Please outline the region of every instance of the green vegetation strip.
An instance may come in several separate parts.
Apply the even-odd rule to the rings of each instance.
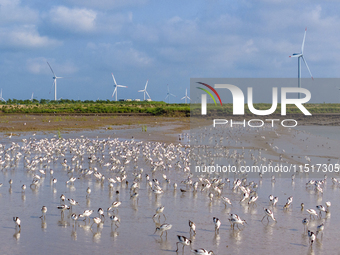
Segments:
[[[5,102],[0,103],[0,113],[13,113],[36,114],[41,114],[45,113],[50,114],[57,114],[61,113],[74,114],[101,113],[132,113],[137,114],[139,113],[162,116],[181,116],[200,115],[201,109],[201,104],[168,104],[164,102],[158,102],[154,101],[150,102],[144,101],[140,102],[130,101],[118,101],[102,100],[92,101],[88,100],[84,101],[68,100],[51,101],[46,99],[29,101],[31,100],[21,100],[11,99],[4,103]],[[303,104],[312,114],[321,113],[340,113],[340,104],[322,104]],[[231,115],[233,111],[232,104],[223,104],[223,106],[218,105],[208,104],[208,113],[223,114],[227,114]],[[302,112],[294,105],[287,105],[287,114],[296,114]],[[254,104],[254,107],[259,110],[263,110],[270,109],[271,104]],[[281,106],[279,103],[274,114],[281,114]],[[246,114],[251,114],[246,104],[245,109]]]
[[[98,113],[134,113],[136,114],[141,113],[161,116],[190,116],[190,104],[168,104],[164,102],[133,102],[135,101],[127,102],[119,102],[107,100],[105,101],[101,100],[93,101],[85,100],[87,101],[61,100],[57,101],[41,100],[40,101],[34,100],[32,102],[28,100],[16,100],[9,100],[5,103],[0,103],[0,113],[13,113],[36,114],[41,114],[46,113],[51,114],[66,113],[75,114]]]

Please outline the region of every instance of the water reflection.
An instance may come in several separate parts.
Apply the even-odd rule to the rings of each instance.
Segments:
[[[21,232],[21,230],[17,231],[17,229],[13,236],[13,238],[17,240],[17,242],[20,238]]]
[[[74,230],[72,230],[71,234],[72,240],[76,241],[77,239],[77,233],[75,228]]]
[[[47,225],[45,217],[41,217],[41,229],[44,231],[46,231],[47,227]]]

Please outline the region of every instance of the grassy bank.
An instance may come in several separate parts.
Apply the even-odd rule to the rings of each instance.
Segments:
[[[129,102],[117,102],[108,100],[86,101],[65,100],[51,101],[43,99],[39,101],[35,100],[31,101],[27,100],[16,100],[15,99],[0,103],[0,113],[7,114],[19,113],[26,114],[99,114],[121,113],[128,114],[145,114],[159,116],[179,116],[190,117],[190,110],[192,115],[200,115],[201,108],[200,104],[193,105],[185,104],[168,104],[164,102],[158,102],[154,101],[150,102],[137,102],[133,101]],[[340,113],[340,104],[303,104],[312,114],[328,113]],[[209,104],[208,107],[208,112],[215,114],[231,115],[233,111],[232,104],[223,104],[223,106],[217,105],[217,106]],[[287,105],[287,114],[301,113],[301,111],[294,105]],[[272,104],[254,104],[255,109],[262,110],[269,109]],[[281,106],[279,103],[274,114],[281,114]],[[246,104],[245,109],[246,114],[251,114]]]
[[[164,102],[135,102],[133,101],[129,102],[101,101],[102,100],[94,101],[85,101],[63,100],[56,101],[42,100],[38,101],[34,99],[32,102],[28,100],[24,101],[16,100],[9,100],[5,103],[0,104],[0,113],[5,113],[43,114],[43,113],[50,114],[59,114],[63,113],[76,114],[101,113],[132,113],[137,114],[141,113],[159,116],[190,116],[190,106],[187,104],[168,104]]]
[[[324,113],[331,114],[331,113],[338,114],[340,113],[340,104],[328,104],[325,103],[321,104],[304,104],[303,106],[312,114],[320,114]],[[233,111],[233,107],[232,104],[223,104],[223,106],[210,104],[207,107],[208,114],[223,115],[232,115]],[[294,105],[286,105],[286,114],[302,114],[300,109]],[[191,105],[191,114],[196,116],[200,115],[201,109],[200,103],[196,105]],[[272,105],[271,104],[257,103],[259,104],[254,104],[254,108],[258,110],[265,110],[270,109]],[[281,115],[281,104],[278,104],[274,114]],[[245,115],[252,115],[246,103],[245,108]]]

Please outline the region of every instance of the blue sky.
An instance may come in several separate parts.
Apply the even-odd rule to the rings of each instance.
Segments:
[[[53,99],[52,75],[46,61],[50,63],[57,76],[67,77],[58,81],[58,98],[81,100],[112,99],[113,85],[111,73],[114,73],[117,82],[128,87],[119,89],[118,98],[142,98],[143,94],[136,91],[143,89],[148,78],[148,92],[153,100],[164,100],[169,83],[170,92],[178,96],[170,101],[179,103],[190,83],[190,78],[233,77],[239,78],[250,77],[297,77],[297,59],[290,59],[289,55],[300,51],[304,30],[307,26],[307,33],[304,54],[312,73],[315,78],[339,77],[340,63],[340,32],[339,1],[248,0],[231,1],[205,0],[167,1],[145,0],[126,0],[122,1],[110,0],[73,0],[53,1],[33,0],[29,1],[11,0],[0,0],[0,64],[1,86],[4,98],[28,99],[33,92],[36,99]],[[302,77],[309,77],[307,69],[302,65]],[[329,93],[337,94],[339,90],[335,89]]]

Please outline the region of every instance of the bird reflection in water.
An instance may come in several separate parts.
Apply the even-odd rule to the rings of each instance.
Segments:
[[[74,241],[78,240],[77,239],[77,234],[76,229],[73,229],[71,233],[71,236]]]
[[[14,238],[18,241],[20,238],[21,230],[17,231],[17,229],[13,236],[13,238]]]
[[[214,245],[219,246],[220,242],[220,237],[219,233],[217,233],[215,232],[213,240]]]
[[[113,239],[114,240],[119,236],[119,232],[118,232],[116,227],[113,231],[111,227],[111,231],[110,235]]]

